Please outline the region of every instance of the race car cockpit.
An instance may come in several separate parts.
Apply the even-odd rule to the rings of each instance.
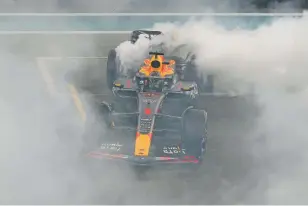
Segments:
[[[144,60],[144,65],[139,69],[138,74],[144,76],[148,77],[151,76],[158,76],[163,78],[167,76],[171,76],[175,74],[173,66],[175,65],[175,61],[173,60],[168,61],[170,62],[165,62],[164,53],[155,52],[151,52],[148,54],[152,55],[151,58],[150,58]]]
[[[173,60],[168,61],[170,62],[165,62],[164,59],[164,55],[163,53],[155,52],[150,52],[149,55],[152,55],[150,59],[146,59],[144,60],[144,64],[139,70],[136,75],[136,79],[138,84],[142,90],[150,90],[161,91],[165,89],[170,87],[171,85],[175,74],[173,66],[176,62]]]

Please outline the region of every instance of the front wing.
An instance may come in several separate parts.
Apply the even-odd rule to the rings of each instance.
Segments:
[[[102,138],[102,143],[95,149],[87,153],[86,156],[93,159],[100,160],[112,160],[120,162],[128,162],[133,164],[142,165],[168,164],[197,164],[201,162],[199,158],[195,155],[196,151],[200,150],[201,146],[197,144],[193,147],[186,147],[181,141],[180,134],[173,132],[157,132],[153,134],[151,146],[150,151],[148,156],[134,156],[135,140],[135,131],[120,130],[119,132],[115,131],[104,137],[106,138]]]
[[[124,161],[129,162],[136,165],[145,165],[166,164],[198,164],[200,163],[200,159],[196,157],[187,155],[179,157],[168,156],[154,157],[140,157],[131,155],[119,154],[114,154],[106,153],[98,150],[96,151],[88,152],[87,157],[93,158],[99,160],[113,160]]]

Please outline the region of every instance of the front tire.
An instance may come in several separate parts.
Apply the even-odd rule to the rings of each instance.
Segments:
[[[193,155],[200,159],[202,161],[205,152],[207,140],[207,113],[203,110],[193,109],[189,109],[189,110],[185,112],[183,119],[183,138],[182,140],[185,146],[185,147],[188,151],[188,153]]]
[[[110,123],[110,109],[106,103],[102,103],[93,109],[94,114],[92,118],[88,119],[85,124],[83,138],[82,137],[83,147],[83,153],[86,153],[92,150],[97,148],[100,145],[102,137],[107,134],[105,133],[110,131],[109,130],[111,124]]]

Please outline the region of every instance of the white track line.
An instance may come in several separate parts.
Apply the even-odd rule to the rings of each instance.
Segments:
[[[37,31],[33,30],[35,31],[0,31],[0,35],[19,35],[36,34],[44,34],[48,35],[50,34],[63,35],[80,34],[90,35],[97,34],[129,34],[132,32],[130,31],[54,31]]]
[[[70,84],[68,84],[68,87],[70,91],[71,96],[78,111],[83,122],[87,121],[86,120],[86,113],[82,102],[79,96],[79,94],[77,90],[74,85]]]
[[[66,56],[62,57],[64,56],[48,56],[44,57],[37,57],[37,59],[44,60],[56,60],[71,59],[106,59],[109,57],[103,56],[70,56],[64,57]]]
[[[53,97],[58,93],[55,86],[52,76],[51,76],[49,71],[48,73],[48,68],[43,60],[41,59],[36,58],[36,61],[38,69],[39,69],[43,79],[45,82],[46,83],[49,94]]]
[[[304,13],[0,13],[0,16],[41,16],[39,17],[46,16],[97,16],[271,16],[269,17],[278,16],[303,16],[306,14]]]
[[[46,61],[50,61],[68,59],[107,59],[107,57],[103,56],[86,56],[74,56],[60,57],[50,56],[47,56],[43,57],[37,57],[36,60],[39,68],[42,74],[42,76],[47,85],[49,91],[53,96],[57,93],[53,79],[48,71],[48,67],[46,65]],[[80,97],[79,96],[78,90],[76,88],[73,84],[68,84],[68,88],[70,92],[70,94],[73,100],[76,107],[83,122],[85,122],[87,117],[86,113],[85,108]],[[106,95],[104,94],[99,94],[102,95]]]

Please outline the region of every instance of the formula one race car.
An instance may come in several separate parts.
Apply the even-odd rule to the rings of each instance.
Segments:
[[[112,86],[113,98],[112,102],[102,102],[100,109],[103,124],[108,128],[107,133],[103,134],[95,141],[97,145],[86,155],[93,158],[102,159],[124,160],[139,165],[151,165],[156,164],[171,163],[200,165],[206,150],[207,134],[207,112],[196,108],[195,103],[199,94],[198,85],[193,81],[185,81],[181,80],[176,72],[174,60],[166,61],[164,54],[156,52],[149,52],[150,58],[144,60],[144,65],[142,65],[132,78],[119,78],[114,81]]]
[[[163,42],[158,43],[156,42],[149,45],[149,51],[155,50],[161,52],[165,54],[164,58],[167,60],[175,60],[174,71],[179,75],[180,79],[184,81],[195,81],[197,84],[201,92],[206,92],[211,93],[214,89],[214,77],[212,74],[208,74],[204,75],[198,72],[195,63],[196,55],[192,52],[190,47],[186,44],[182,44],[174,48],[167,52]],[[123,63],[121,60],[120,55],[115,48],[109,51],[107,63],[107,78],[109,89],[112,89],[114,81],[122,76],[128,76],[132,78],[136,71],[136,68],[126,69],[124,70],[129,70],[129,72],[124,72],[122,67]],[[160,31],[136,30],[131,33],[130,43],[135,44],[140,37],[140,35],[144,35],[146,39],[153,40],[156,36],[165,35]]]

